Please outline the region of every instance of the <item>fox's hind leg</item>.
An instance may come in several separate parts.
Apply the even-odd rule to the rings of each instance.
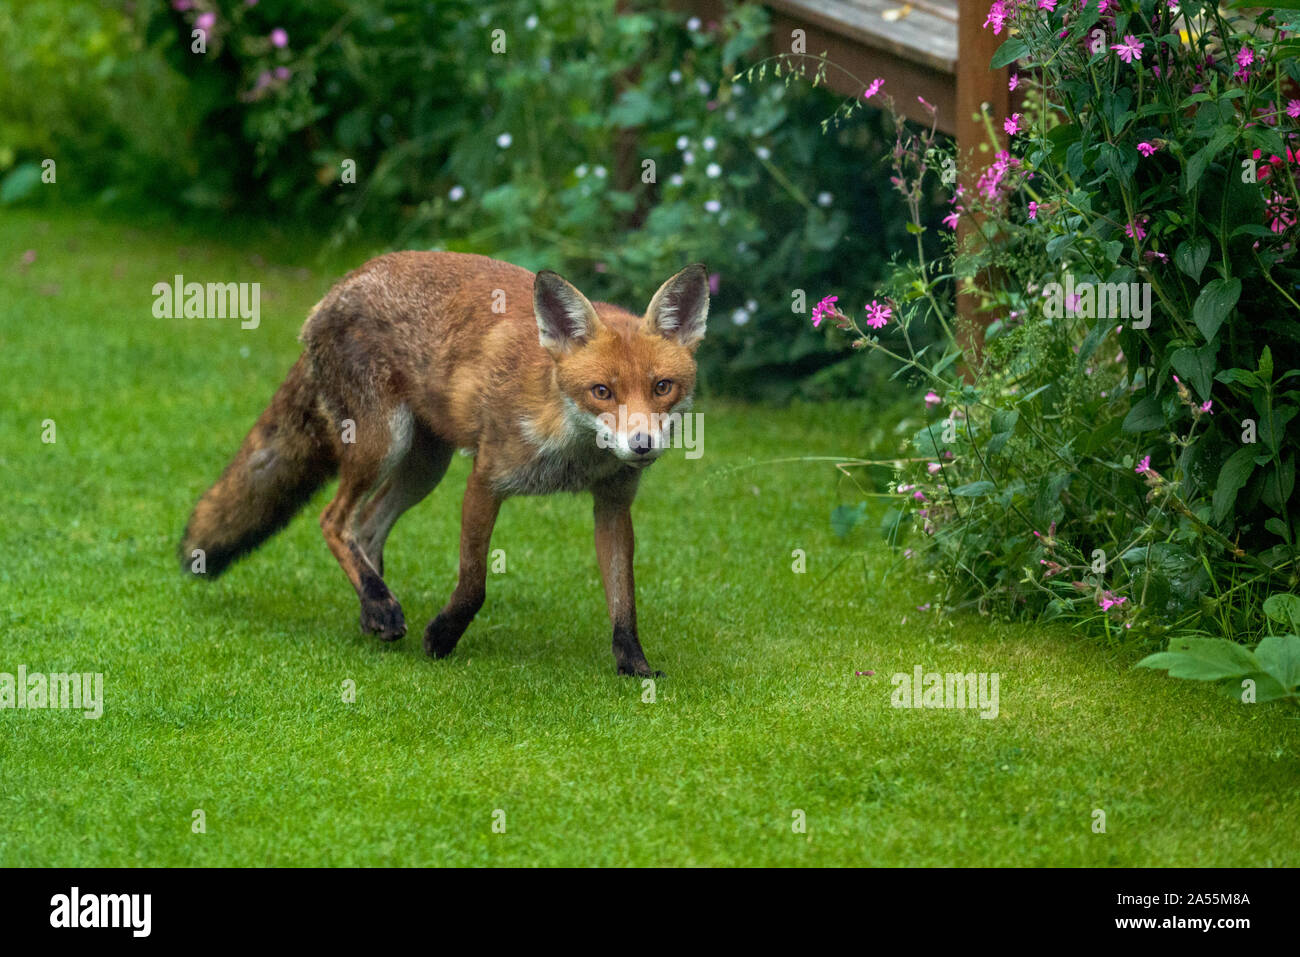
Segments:
[[[356,533],[361,508],[371,490],[382,486],[408,454],[413,443],[413,421],[409,411],[402,405],[386,418],[371,416],[354,421],[354,442],[344,442],[339,471],[339,484],[335,497],[321,514],[320,525],[327,544],[354,587],[361,604],[361,628],[376,633],[384,640],[394,640],[406,634],[406,626],[400,605],[387,587],[378,568],[371,562]]]
[[[404,512],[424,499],[445,475],[454,452],[454,446],[437,438],[422,424],[416,421],[410,449],[359,511],[355,533],[363,551],[381,577],[384,573],[383,549],[393,525]]]

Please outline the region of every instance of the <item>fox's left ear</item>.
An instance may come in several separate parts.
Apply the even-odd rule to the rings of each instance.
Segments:
[[[652,298],[646,313],[646,320],[649,330],[689,347],[696,345],[704,336],[709,303],[709,289],[707,269],[703,264],[697,263],[685,268],[666,281]]]

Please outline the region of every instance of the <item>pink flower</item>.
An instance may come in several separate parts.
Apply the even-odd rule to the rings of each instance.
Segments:
[[[925,100],[922,96],[918,95],[917,100],[925,109],[931,113],[936,113],[936,107]]]
[[[943,217],[942,222],[951,229],[956,229],[958,224],[960,215],[958,211],[954,211]]]
[[[288,44],[288,36],[286,31],[282,28],[278,28],[273,29],[270,35],[270,39],[273,46],[277,48],[285,48]]]
[[[1117,607],[1123,604],[1127,601],[1127,597],[1116,596],[1112,591],[1105,591],[1098,599],[1098,603],[1102,610],[1106,611],[1113,607]]]
[[[1248,68],[1255,62],[1255,58],[1254,53],[1249,46],[1243,45],[1238,51],[1234,58],[1238,68],[1234,73],[1234,78],[1244,82],[1249,79],[1250,72]]]
[[[912,496],[914,500],[921,501],[927,501],[926,497],[921,490],[914,491]]]
[[[1038,9],[1042,9],[1053,13],[1057,2],[1057,0],[1038,0]]]
[[[1019,124],[1020,114],[1016,113],[1004,120],[1004,131],[1010,136],[1016,135],[1019,131]]]
[[[931,391],[924,396],[924,401],[927,406],[932,406],[940,404],[942,400],[935,392]]]
[[[1028,204],[1028,218],[1031,220],[1036,220],[1038,205],[1035,201],[1030,201]]]
[[[1211,410],[1212,400],[1206,400],[1199,408],[1200,412],[1203,413],[1214,414]]]
[[[1294,119],[1300,119],[1300,99],[1293,99],[1289,101],[1285,111],[1290,118]]]
[[[935,474],[941,471],[942,467],[940,463],[934,462],[936,463],[929,463],[927,466],[927,470],[929,474]]]
[[[829,315],[833,315],[836,311],[835,303],[839,300],[837,296],[826,296],[814,306],[812,314],[812,323],[815,328],[819,326],[820,322]]]
[[[1149,157],[1155,153],[1159,148],[1159,147],[1149,142],[1140,142],[1137,146],[1137,150],[1145,157]]]
[[[1013,91],[1017,89],[1019,82],[1018,74],[1011,74],[1008,83],[1008,90]],[[1054,4],[1055,0],[1051,0]]]
[[[995,35],[999,34],[1003,28],[1007,17],[1007,13],[1002,0],[994,0],[991,6],[986,20],[983,26],[987,29],[991,26]]]
[[[1145,45],[1132,35],[1126,35],[1121,43],[1112,45],[1111,49],[1116,52],[1121,60],[1126,63],[1132,63],[1134,59],[1140,60]]]
[[[216,17],[215,13],[211,12],[204,12],[199,15],[195,22],[195,26],[206,33],[215,25]]]
[[[291,75],[291,70],[285,66],[279,66],[274,69],[274,74],[277,80],[285,81],[289,79]]]
[[[999,198],[999,189],[1005,176],[1009,170],[1019,165],[1019,159],[1011,156],[1006,150],[997,152],[994,161],[981,174],[976,187],[986,199],[993,201]]]
[[[720,273],[715,273],[708,275],[708,286],[711,294],[714,295],[718,294],[720,287]]]
[[[1138,465],[1135,468],[1135,472],[1140,475],[1150,471],[1150,455],[1147,455],[1139,461]]]
[[[889,319],[892,315],[892,309],[887,305],[881,305],[874,298],[870,305],[864,307],[868,315],[866,322],[872,329],[879,329],[884,327]]]
[[[1145,216],[1141,216],[1137,222],[1128,224],[1125,229],[1126,235],[1134,240],[1139,242],[1145,238],[1147,234],[1144,228],[1145,224],[1149,221],[1149,217]]]
[[[881,78],[875,78],[870,84],[864,92],[863,98],[869,100],[877,94],[883,85],[885,79]]]

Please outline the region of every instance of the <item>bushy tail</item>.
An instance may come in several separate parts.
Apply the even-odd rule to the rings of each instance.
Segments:
[[[184,571],[217,578],[232,562],[248,553],[287,524],[319,487],[332,477],[338,465],[330,424],[319,410],[307,356],[300,357],[220,478],[199,500],[189,520],[180,545],[179,558]],[[201,562],[194,549],[202,549]]]

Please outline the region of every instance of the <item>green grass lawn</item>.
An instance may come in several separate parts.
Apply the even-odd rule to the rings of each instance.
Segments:
[[[764,409],[706,399],[703,459],[673,453],[647,474],[635,509],[641,634],[651,664],[668,672],[647,704],[640,681],[615,676],[586,498],[513,499],[504,506],[493,544],[506,552],[507,572],[490,576],[488,602],[450,660],[427,660],[418,634],[454,586],[459,504],[468,461],[458,458],[443,485],[396,527],[387,552],[387,580],[404,606],[412,634],[390,647],[358,632],[356,600],[315,523],[328,489],[285,532],[212,585],[182,578],[173,554],[190,507],[223,467],[297,353],[296,331],[344,262],[323,266],[289,236],[97,223],[75,212],[20,212],[0,218],[0,588],[0,670],[103,672],[106,710],[97,722],[72,711],[0,710],[0,865],[616,864],[921,865],[1299,865],[1300,757],[1293,710],[1229,705],[1206,688],[1131,669],[1139,649],[1109,649],[1049,627],[1010,627],[971,617],[943,623],[916,609],[928,592],[899,574],[880,545],[833,537],[827,514],[847,493],[827,464],[754,464],[801,455],[866,454],[872,410],[848,405]],[[189,280],[262,282],[262,325],[246,332],[233,320],[153,318],[151,286],[180,272]],[[924,670],[1000,673],[1000,714],[891,708],[891,674]],[[807,574],[791,572],[793,549],[806,550]],[[57,442],[41,443],[43,420],[55,420]],[[207,833],[191,833],[194,809],[205,811]],[[1094,809],[1106,812],[1106,834],[1092,832]],[[806,834],[791,829],[795,810],[806,812]],[[505,834],[492,831],[496,810],[505,811]],[[355,704],[340,690],[355,681]]]

